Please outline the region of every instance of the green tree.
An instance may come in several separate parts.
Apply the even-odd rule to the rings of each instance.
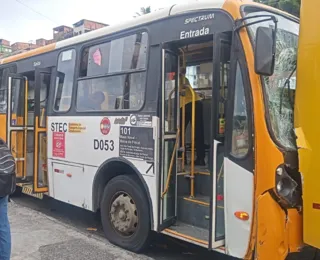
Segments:
[[[256,2],[262,3],[279,9],[287,12],[295,16],[300,17],[300,10],[301,0],[253,0]]]
[[[151,7],[149,6],[145,7],[141,7],[140,9],[140,12],[136,12],[136,15],[134,17],[140,16],[143,15],[150,13],[151,13]]]

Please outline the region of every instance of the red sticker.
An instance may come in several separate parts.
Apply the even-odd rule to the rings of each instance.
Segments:
[[[220,194],[217,195],[217,200],[219,201],[223,201],[224,200],[224,196]]]
[[[102,61],[101,53],[99,49],[98,49],[93,53],[93,57],[94,63],[100,66],[101,66],[101,59]]]
[[[65,133],[63,132],[53,132],[53,148],[52,153],[54,157],[66,158],[65,157]]]
[[[102,134],[104,135],[108,135],[110,131],[111,127],[111,123],[109,119],[106,117],[104,118],[103,118],[100,124],[100,129]]]

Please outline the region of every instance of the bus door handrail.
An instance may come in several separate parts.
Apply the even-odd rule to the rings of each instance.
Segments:
[[[175,144],[171,159],[169,169],[167,178],[165,188],[161,195],[161,197],[162,199],[167,192],[168,192],[169,188],[169,186],[172,174],[172,171],[174,159],[176,156],[177,147],[179,142],[180,133],[180,129],[178,127],[177,132],[176,140]]]
[[[25,81],[24,104],[24,142],[24,159],[25,161],[23,167],[23,178],[26,178],[27,176],[27,165],[26,167],[27,159],[27,147],[28,129],[28,94],[29,84],[28,79],[25,75],[24,77],[23,77]]]
[[[185,170],[185,137],[185,95],[182,95],[181,101],[182,101],[181,107],[182,109],[181,114],[182,117],[180,129],[182,128],[182,135],[181,133],[182,139],[181,137],[182,142],[181,147],[183,148],[182,151],[182,159],[181,157],[182,163],[182,172],[186,171]],[[183,79],[183,86],[185,82],[185,79]],[[183,91],[185,91],[184,89]],[[180,94],[181,96],[181,93]]]
[[[192,96],[192,109],[191,128],[191,167],[190,176],[191,186],[190,193],[190,197],[194,198],[194,185],[195,187],[194,178],[194,161],[195,153],[194,155],[195,141],[195,92],[191,86],[188,86]]]
[[[183,78],[183,84],[182,82],[183,90],[185,93],[185,88],[189,88],[192,97],[191,102],[192,107],[191,110],[191,160],[190,181],[190,197],[193,198],[194,196],[194,185],[195,187],[194,178],[195,173],[194,170],[194,158],[195,132],[195,111],[196,111],[195,107],[196,97],[195,92],[191,86],[189,85],[185,85],[185,78]],[[182,118],[182,126],[179,127],[182,128],[181,134],[182,144],[181,143],[182,151],[182,172],[186,171],[185,170],[185,160],[184,162],[186,150],[185,149],[185,116],[186,112],[185,105],[185,95],[182,95],[182,112],[181,110]]]
[[[195,154],[194,150],[195,148],[195,92],[191,86],[189,85],[185,85],[185,80],[183,77],[183,88],[187,88],[190,90],[192,97],[192,110],[191,115],[192,113],[191,120],[191,161],[190,180],[191,184],[190,191],[190,197],[194,198],[195,192],[195,182],[194,178],[195,172],[194,166]],[[185,156],[185,126],[185,95],[182,95],[182,126],[179,127],[182,127],[182,145],[181,143],[182,149],[182,172],[186,171],[185,170],[185,160],[184,162]],[[182,90],[185,91],[185,89]]]
[[[168,128],[171,129],[171,125],[169,120],[171,113],[171,104],[173,92],[174,94],[176,89],[175,87],[174,90],[173,88],[169,94],[168,99],[168,111],[167,116],[168,124]]]

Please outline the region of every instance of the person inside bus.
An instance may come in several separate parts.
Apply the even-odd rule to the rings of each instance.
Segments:
[[[204,135],[203,112],[203,108],[201,98],[195,91],[195,141],[196,155],[197,157],[195,161],[195,165],[205,165],[205,154]],[[185,67],[180,69],[179,90],[181,91],[184,84],[185,88],[185,130],[190,122],[191,125],[192,115],[192,94],[190,88],[192,88],[189,81],[185,75],[186,71]],[[182,99],[180,96],[180,124],[182,127]],[[181,136],[180,134],[180,143],[182,143]],[[183,85],[183,79],[185,80]]]
[[[105,97],[102,91],[97,91],[91,94],[92,95],[86,96],[86,95],[81,98],[81,100],[79,100],[78,108],[79,108],[84,111],[89,110],[97,111],[101,110],[101,106],[104,101],[105,101]]]

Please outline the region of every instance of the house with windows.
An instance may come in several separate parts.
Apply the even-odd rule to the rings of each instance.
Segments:
[[[0,39],[0,57],[4,57],[9,55],[12,51],[12,49],[10,45],[10,41],[4,39]]]

